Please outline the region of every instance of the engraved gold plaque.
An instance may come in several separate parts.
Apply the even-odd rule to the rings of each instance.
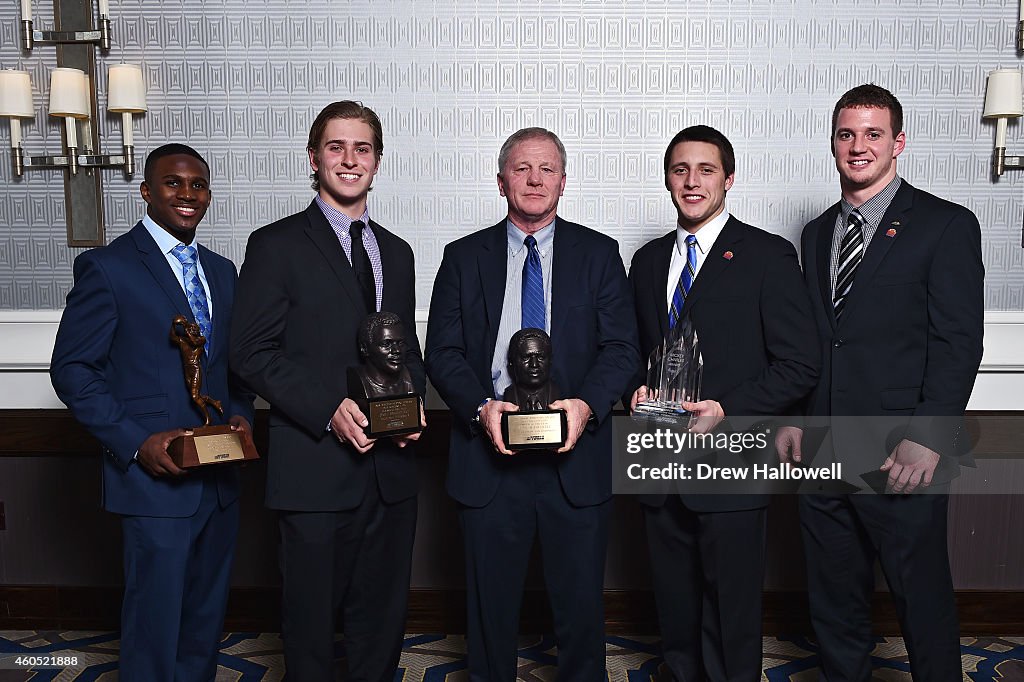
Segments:
[[[240,437],[236,431],[232,434],[219,434],[203,436],[198,436],[194,438],[199,463],[204,464],[245,459]]]
[[[422,430],[421,414],[422,398],[414,393],[400,397],[369,399],[367,417],[369,424],[364,430],[367,436],[371,438],[399,435],[416,432]]]
[[[511,450],[550,449],[558,449],[564,445],[567,437],[567,418],[564,410],[524,410],[515,412],[504,412],[501,419],[502,435],[507,447]]]

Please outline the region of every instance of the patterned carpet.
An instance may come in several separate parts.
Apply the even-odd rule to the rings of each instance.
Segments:
[[[0,633],[0,681],[109,682],[117,679],[117,633],[9,631]],[[461,682],[465,681],[464,637],[432,634],[408,634],[401,659],[402,672],[396,675],[396,682]],[[281,641],[277,633],[226,633],[222,644],[218,682],[266,682],[282,680]],[[961,643],[964,681],[1024,682],[1024,638],[962,638]],[[818,679],[816,645],[806,638],[764,638],[764,682],[813,682]],[[660,662],[656,637],[607,637],[607,663],[610,682],[653,682]],[[556,653],[552,637],[524,637],[520,642],[519,680],[526,682],[551,682],[556,679]],[[882,681],[910,680],[905,648],[900,638],[879,638],[874,653],[874,679]],[[15,663],[17,655],[65,658],[63,667],[48,667],[35,672]],[[338,658],[344,658],[344,643],[338,640]]]

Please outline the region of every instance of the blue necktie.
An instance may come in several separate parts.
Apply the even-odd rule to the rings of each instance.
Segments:
[[[208,353],[211,346],[212,325],[206,293],[199,276],[197,264],[197,251],[195,247],[179,244],[171,250],[183,266],[183,281],[188,303],[207,343],[206,348]]]
[[[524,241],[528,250],[527,257],[524,263],[522,277],[522,298],[521,302],[522,314],[521,320],[522,328],[537,328],[545,331],[545,311],[544,288],[541,259],[535,238],[529,234]]]
[[[687,260],[686,265],[682,272],[673,295],[671,306],[669,312],[669,325],[670,329],[674,328],[680,319],[686,298],[691,288],[695,278],[697,261],[696,252],[697,238],[693,235],[688,235],[686,239],[687,251]]]

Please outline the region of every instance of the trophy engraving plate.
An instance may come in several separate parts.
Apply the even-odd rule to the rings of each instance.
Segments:
[[[501,419],[502,435],[506,445],[510,450],[546,449],[558,449],[564,445],[567,437],[567,419],[565,410],[528,410],[516,412],[503,412]]]
[[[406,434],[422,430],[421,416],[422,398],[415,394],[409,394],[403,397],[368,399],[368,412],[367,417],[369,424],[364,430],[367,436],[371,438]]]
[[[195,437],[195,443],[198,457],[200,464],[206,464],[224,461],[235,461],[245,459],[240,437],[236,434],[219,434]]]

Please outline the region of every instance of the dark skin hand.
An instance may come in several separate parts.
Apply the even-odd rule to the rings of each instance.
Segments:
[[[150,435],[138,450],[137,462],[146,472],[155,477],[171,476],[176,477],[187,475],[188,471],[180,468],[175,465],[167,451],[170,443],[176,438],[187,435],[191,435],[193,431],[180,428],[159,432]],[[251,440],[251,426],[243,416],[233,415],[228,422],[232,430],[240,433],[243,438]]]

